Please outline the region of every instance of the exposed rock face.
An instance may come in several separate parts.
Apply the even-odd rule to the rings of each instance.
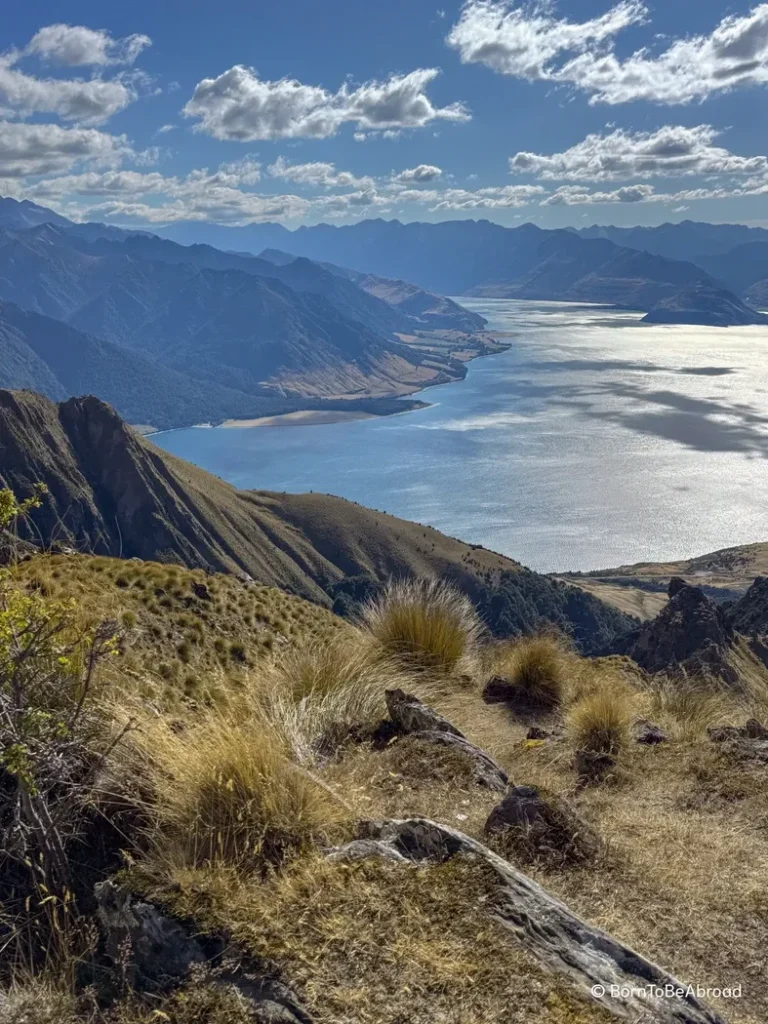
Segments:
[[[698,588],[690,585],[678,577],[672,577],[668,587],[669,602],[655,619],[642,625],[616,641],[604,654],[623,654],[628,656],[648,672],[666,672],[681,668],[691,674],[706,674],[715,676],[729,682],[735,682],[735,673],[727,662],[727,656],[735,641],[735,632],[725,613]]]
[[[199,936],[152,904],[138,899],[126,888],[107,880],[95,886],[99,923],[104,939],[105,953],[113,963],[128,973],[126,980],[133,990],[140,992],[168,990],[182,983],[194,966],[215,963],[219,969],[214,980],[220,983],[234,986],[253,1008],[254,1018],[263,1024],[312,1024],[311,1019],[301,1007],[290,989],[275,979],[250,972],[243,964],[220,966],[225,947],[224,940]]]
[[[455,726],[432,709],[422,703],[418,698],[399,689],[386,691],[385,699],[395,734],[407,735],[416,740],[447,747],[462,754],[471,765],[474,778],[478,784],[502,793],[508,785],[508,776],[502,767],[488,754],[470,742]]]
[[[422,861],[446,861],[457,855],[472,855],[493,871],[500,882],[497,899],[489,904],[489,911],[523,943],[532,954],[549,968],[563,974],[594,999],[596,985],[603,993],[600,1003],[621,1019],[641,1021],[645,1024],[727,1024],[722,1017],[687,991],[685,986],[664,970],[615,938],[583,921],[531,879],[479,842],[460,832],[429,819],[413,819],[366,823],[367,839],[328,851],[333,858],[380,856],[389,860]]]
[[[661,728],[648,720],[642,720],[635,723],[634,730],[634,737],[636,742],[643,745],[655,745],[667,741],[668,738]]]
[[[768,577],[757,577],[744,595],[730,610],[730,622],[735,630],[747,636],[763,636],[768,634]]]

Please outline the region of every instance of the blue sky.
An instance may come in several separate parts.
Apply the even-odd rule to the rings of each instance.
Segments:
[[[377,215],[415,221],[482,216],[510,226],[531,220],[546,227],[595,223],[650,224],[687,218],[768,225],[768,4],[680,0],[655,5],[638,0],[570,0],[557,4],[391,0],[381,5],[351,0],[228,0],[218,5],[198,0],[28,2],[5,9],[0,35],[0,194],[32,199],[75,218],[154,227],[185,220],[231,224],[277,219],[290,226],[321,221],[343,223]]]

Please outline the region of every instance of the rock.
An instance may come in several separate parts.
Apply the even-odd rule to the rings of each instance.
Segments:
[[[520,692],[502,677],[493,676],[486,684],[482,692],[482,698],[485,703],[489,704],[514,702]]]
[[[768,577],[757,577],[746,592],[733,606],[730,610],[729,618],[734,629],[743,634],[750,637],[762,636],[768,633]]]
[[[526,736],[526,740],[546,740],[554,738],[554,733],[546,730],[538,726],[531,726],[528,730]]]
[[[574,755],[573,767],[582,782],[600,782],[613,772],[618,764],[615,757],[609,753],[589,750],[577,750]]]
[[[667,741],[668,737],[659,726],[647,720],[639,720],[635,725],[635,741],[640,744],[649,745],[655,745]]]
[[[206,584],[196,581],[192,581],[192,590],[194,594],[198,599],[208,601],[212,600],[208,586]]]
[[[416,732],[440,732],[447,733],[463,738],[463,734],[447,720],[420,701],[418,697],[405,693],[402,689],[385,690],[385,700],[390,717],[401,733],[408,734]]]
[[[418,732],[410,734],[411,738],[439,745],[445,746],[466,756],[472,767],[474,780],[478,784],[495,791],[502,792],[506,790],[509,780],[506,772],[491,756],[462,736],[444,732]]]
[[[728,657],[736,642],[737,637],[724,611],[701,590],[674,576],[668,586],[669,601],[656,618],[641,625],[618,639],[598,654],[603,655],[619,654],[628,656],[649,673],[683,671],[689,675],[706,674],[730,683],[737,682],[737,675],[729,663]]]
[[[494,899],[487,902],[487,912],[498,922],[511,931],[527,950],[549,969],[565,975],[586,994],[596,999],[595,988],[600,988],[599,1004],[621,1019],[641,1021],[645,1024],[727,1024],[720,1015],[687,991],[687,987],[663,969],[617,939],[582,920],[538,884],[481,843],[458,831],[429,819],[412,819],[363,823],[371,844],[367,848],[373,856],[392,858],[387,851],[393,851],[408,861],[445,861],[459,855],[468,856],[493,872],[499,884]],[[356,843],[330,851],[336,859],[343,859],[348,849]]]
[[[395,734],[408,735],[413,739],[447,747],[466,756],[472,767],[473,777],[478,784],[502,793],[508,785],[508,775],[491,756],[473,744],[451,723],[417,698],[399,689],[385,691],[385,699]],[[387,731],[383,722],[377,730],[377,738],[385,735]]]
[[[768,764],[768,729],[755,718],[751,718],[742,726],[717,726],[708,728],[707,732],[711,741],[723,745],[727,754],[739,760],[750,760]]]
[[[222,937],[208,937],[194,934],[193,929],[166,914],[153,904],[139,899],[128,888],[107,880],[94,886],[98,923],[104,939],[104,953],[120,971],[120,980],[136,992],[159,992],[175,988],[186,980],[191,968],[197,965],[220,965],[227,944]],[[252,1004],[256,1019],[266,1024],[312,1024],[312,1020],[300,1006],[294,992],[274,978],[261,976],[246,963],[240,962],[218,969],[211,979],[213,983],[232,985]]]
[[[518,786],[511,789],[505,797],[491,812],[484,826],[484,835],[500,837],[505,848],[528,860],[540,858],[553,859],[563,862],[583,861],[596,853],[600,845],[597,835],[566,802],[550,793],[545,795],[535,786]]]

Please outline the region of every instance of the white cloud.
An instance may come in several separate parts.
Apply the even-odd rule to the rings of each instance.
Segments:
[[[728,15],[708,34],[672,40],[658,55],[644,47],[624,59],[613,51],[614,37],[623,29],[647,20],[647,7],[639,0],[625,0],[600,17],[579,24],[554,17],[548,4],[516,9],[503,0],[469,0],[448,37],[448,43],[459,51],[462,61],[485,64],[497,72],[531,81],[540,80],[567,84],[590,94],[590,103],[616,104],[640,100],[670,105],[684,104],[741,86],[760,85],[768,83],[768,3],[759,4],[744,16]]]
[[[500,73],[533,81],[555,77],[554,60],[564,54],[581,53],[611,39],[625,27],[645,22],[648,8],[639,0],[625,0],[597,18],[578,23],[555,17],[550,4],[514,8],[511,3],[488,0],[471,0],[464,5],[460,18],[447,37],[448,44],[457,50],[463,63],[481,63]]]
[[[368,176],[358,177],[347,171],[338,171],[333,163],[321,162],[313,162],[301,164],[290,164],[280,155],[267,169],[270,176],[291,181],[297,184],[308,186],[320,186],[328,188],[350,188],[369,189],[374,186],[374,180]]]
[[[455,210],[498,209],[518,208],[526,206],[546,193],[546,188],[534,185],[524,185],[514,186],[506,186],[488,187],[473,191],[461,189],[446,189],[429,193],[412,190],[407,194],[410,199],[420,195],[424,197],[423,201],[433,202],[432,211]]]
[[[734,198],[739,196],[756,195],[768,190],[768,185],[755,183],[754,187],[738,187],[700,188],[683,190],[673,193],[657,193],[652,185],[644,183],[623,186],[612,191],[589,191],[586,187],[579,185],[563,185],[541,201],[541,206],[562,205],[572,206],[579,205],[646,202],[657,203],[666,203]]]
[[[26,116],[39,113],[53,113],[64,119],[87,124],[101,123],[133,102],[137,95],[132,80],[120,77],[109,80],[97,79],[38,79],[13,67],[13,57],[0,57],[0,115]]]
[[[590,134],[581,142],[562,152],[546,155],[520,151],[509,160],[511,172],[532,174],[543,180],[599,181],[662,175],[722,175],[759,174],[768,172],[768,156],[741,157],[713,144],[720,132],[708,124],[691,127],[667,125],[653,132],[634,132],[617,129],[606,135]]]
[[[177,126],[173,124],[164,124],[155,131],[154,135],[159,135],[166,134],[170,132],[175,130]]]
[[[334,135],[344,123],[352,122],[360,133],[375,132],[421,127],[437,119],[464,121],[470,116],[462,104],[456,103],[436,109],[424,91],[439,73],[438,69],[420,69],[405,75],[394,75],[384,82],[371,81],[353,89],[345,83],[335,94],[321,87],[306,85],[296,80],[262,81],[253,69],[237,65],[213,79],[203,79],[196,87],[192,97],[183,109],[184,116],[198,120],[195,129],[222,140],[250,141],[265,139],[308,137],[323,138]]]
[[[436,180],[442,176],[442,169],[433,165],[421,164],[413,168],[406,169],[397,174],[393,174],[392,180],[402,184],[415,184],[428,183]]]
[[[40,29],[32,39],[24,51],[28,54],[34,54],[54,63],[67,66],[103,66],[119,64],[133,64],[143,49],[151,45],[149,36],[136,34],[120,39],[115,39],[104,29],[95,30],[84,26],[72,26],[64,24],[54,24]]]
[[[125,136],[113,136],[91,128],[65,128],[51,124],[29,124],[5,121],[0,123],[0,177],[16,178],[58,173],[84,163],[116,165],[125,157],[133,155]]]

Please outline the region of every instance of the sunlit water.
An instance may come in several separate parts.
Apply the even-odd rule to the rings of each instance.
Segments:
[[[768,538],[768,330],[762,327],[714,328],[640,325],[636,315],[559,303],[462,299],[463,305],[488,317],[490,329],[512,332],[510,351],[471,362],[466,380],[426,391],[427,409],[392,417],[320,426],[176,430],[154,436],[157,444],[243,488],[329,492],[414,520],[515,557],[537,570],[590,569],[643,560],[668,560]]]

